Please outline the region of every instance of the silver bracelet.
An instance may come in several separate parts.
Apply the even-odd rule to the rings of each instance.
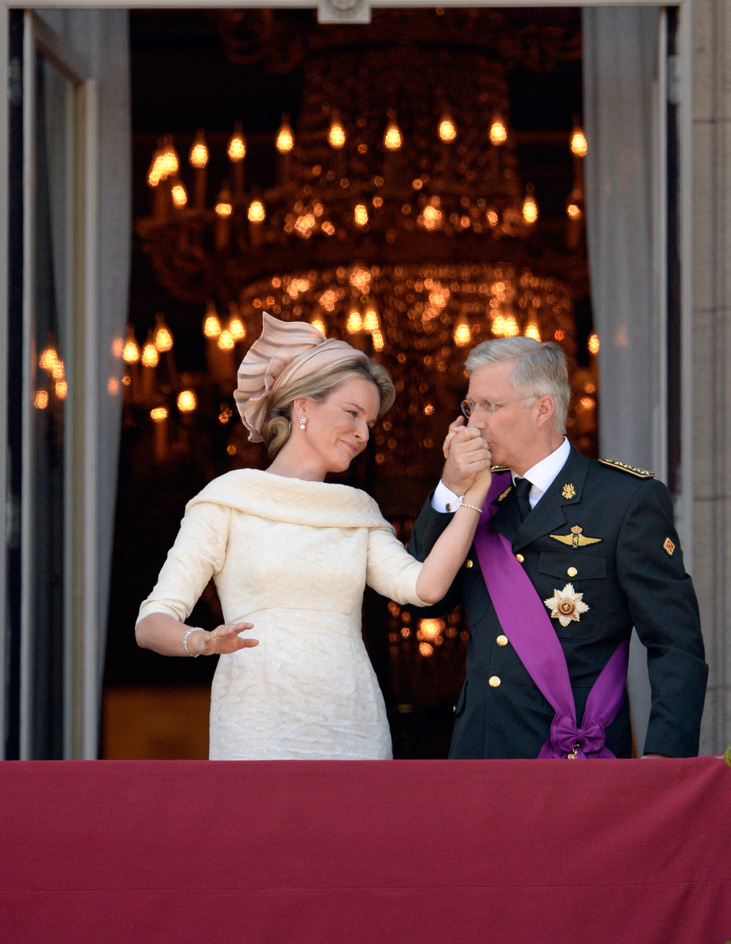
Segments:
[[[468,503],[463,501],[460,506],[471,509],[478,513],[478,514],[482,515],[483,509],[477,506]]]
[[[198,627],[189,627],[184,634],[182,642],[184,650],[187,655],[192,657],[197,658],[200,653],[192,654],[188,646],[188,638],[190,634],[197,632],[201,632],[206,631],[202,628]]]

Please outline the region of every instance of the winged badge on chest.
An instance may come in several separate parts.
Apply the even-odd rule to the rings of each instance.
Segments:
[[[583,527],[576,525],[570,529],[570,533],[565,535],[552,534],[550,537],[568,546],[575,548],[582,547],[601,542],[602,538],[588,537],[583,534]]]

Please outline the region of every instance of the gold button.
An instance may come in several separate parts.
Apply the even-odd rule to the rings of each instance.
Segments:
[[[465,567],[470,570],[473,566],[473,562],[470,558],[465,561]]]
[[[519,563],[523,563],[524,561],[524,557],[522,554],[518,553],[516,556],[516,558]]]
[[[496,639],[497,645],[503,647],[508,644],[508,637],[503,634],[499,634]]]
[[[489,685],[494,688],[499,687],[501,683],[500,677],[496,676],[492,676],[489,680]]]
[[[568,568],[567,573],[568,577],[574,577],[576,576],[578,572],[576,568],[572,566]]]

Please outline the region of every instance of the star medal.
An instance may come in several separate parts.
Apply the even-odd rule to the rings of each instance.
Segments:
[[[544,600],[544,603],[551,612],[551,618],[557,619],[564,628],[574,621],[579,622],[581,615],[590,609],[588,605],[583,602],[583,593],[576,593],[573,584],[569,583],[561,590],[554,589],[554,596]]]

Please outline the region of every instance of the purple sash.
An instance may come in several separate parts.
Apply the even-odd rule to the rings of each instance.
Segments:
[[[493,513],[492,504],[509,482],[503,474],[495,473],[474,541],[482,572],[499,621],[521,661],[537,686],[556,712],[550,728],[550,736],[538,754],[538,758],[609,758],[615,756],[605,745],[605,729],[611,724],[624,701],[629,645],[628,639],[621,642],[596,680],[587,699],[581,727],[577,725],[575,703],[564,653],[547,611],[525,571],[514,556],[510,542],[487,525]]]

